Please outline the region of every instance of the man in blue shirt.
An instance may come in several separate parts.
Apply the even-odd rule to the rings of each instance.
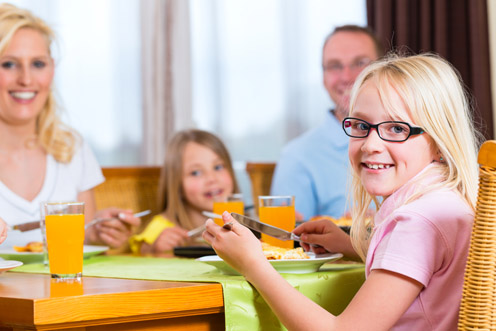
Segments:
[[[317,215],[328,215],[337,218],[341,217],[347,210],[348,164],[348,139],[341,127],[341,121],[348,115],[350,92],[355,79],[364,67],[381,56],[383,52],[382,46],[376,37],[369,29],[353,25],[338,26],[324,41],[322,60],[323,72],[323,82],[326,89],[335,105],[334,109],[330,110],[321,125],[307,132],[288,143],[284,149],[275,169],[271,189],[271,195],[295,195],[295,208],[305,220]]]

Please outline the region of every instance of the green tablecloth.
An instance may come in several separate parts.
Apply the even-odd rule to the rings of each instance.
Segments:
[[[226,330],[285,330],[285,329],[256,290],[241,276],[232,276],[222,274],[214,267],[192,259],[185,259],[175,258],[171,259],[144,257],[120,256],[99,256],[84,260],[83,276],[152,280],[202,282],[217,282],[223,285]],[[364,281],[364,269],[362,265],[326,264],[318,272],[303,274],[283,274],[284,278],[297,289],[312,300],[334,314],[341,313]],[[41,264],[27,264],[15,269],[15,272],[48,273],[48,269]],[[296,302],[287,304],[300,304]]]

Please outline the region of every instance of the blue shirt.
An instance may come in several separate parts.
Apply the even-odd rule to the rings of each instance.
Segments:
[[[295,209],[303,215],[305,220],[316,215],[327,215],[337,218],[341,217],[347,209],[348,165],[349,165],[348,152],[349,138],[344,132],[340,123],[330,111],[321,125],[307,132],[288,143],[284,149],[276,167],[271,186],[271,195],[295,195]]]

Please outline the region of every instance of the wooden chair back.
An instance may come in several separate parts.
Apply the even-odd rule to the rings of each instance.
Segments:
[[[97,210],[109,207],[117,207],[127,209],[131,209],[136,212],[150,209],[152,213],[142,218],[144,222],[154,215],[159,213],[157,195],[161,168],[157,166],[142,166],[138,167],[107,167],[101,168],[106,181],[95,188],[95,195]]]
[[[496,141],[487,141],[481,146],[478,157],[478,162],[480,166],[478,195],[475,215],[467,263],[465,271],[464,284],[459,316],[458,330],[496,330]]]
[[[265,195],[270,195],[271,184],[274,171],[276,163],[270,162],[246,162],[246,170],[249,176],[251,182],[252,196],[254,206],[255,210],[255,214],[258,214],[258,197]]]

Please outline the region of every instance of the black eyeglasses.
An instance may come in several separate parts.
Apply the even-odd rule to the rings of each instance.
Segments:
[[[342,125],[343,129],[348,136],[355,138],[364,138],[369,135],[371,128],[375,129],[382,140],[394,142],[402,142],[407,140],[410,136],[422,134],[426,131],[419,127],[412,127],[409,123],[398,121],[388,121],[379,123],[374,125],[358,118],[347,117],[343,120]]]

